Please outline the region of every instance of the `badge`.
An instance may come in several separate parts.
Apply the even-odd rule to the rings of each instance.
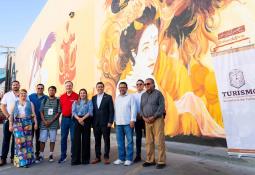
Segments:
[[[49,109],[48,110],[48,115],[53,115],[53,109],[51,108]]]

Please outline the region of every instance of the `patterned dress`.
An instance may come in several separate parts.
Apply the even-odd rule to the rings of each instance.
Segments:
[[[33,146],[32,141],[32,120],[31,116],[32,112],[31,104],[28,100],[24,106],[22,106],[18,100],[15,104],[14,111],[14,132],[13,130],[15,141],[15,145],[14,166],[19,167],[26,167],[34,162]]]

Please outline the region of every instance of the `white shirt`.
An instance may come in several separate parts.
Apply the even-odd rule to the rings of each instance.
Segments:
[[[142,94],[146,91],[144,89],[143,91],[134,93],[133,95],[135,99],[137,109],[137,113],[140,113],[140,109],[141,99]]]
[[[1,101],[1,104],[3,104],[7,106],[7,111],[10,115],[13,111],[12,111],[14,108],[15,103],[18,99],[18,96],[15,96],[14,92],[12,91],[10,91],[5,94],[4,95]]]
[[[21,104],[18,105],[19,115],[22,117],[26,116],[25,115],[25,110],[26,104],[22,106]]]
[[[97,107],[99,108],[103,97],[104,95],[104,93],[100,94],[98,94],[97,97]]]
[[[115,121],[117,125],[126,125],[130,124],[130,121],[136,121],[136,116],[137,114],[136,109],[136,105],[135,100],[133,95],[125,94],[124,96],[120,95],[117,96],[115,100]]]

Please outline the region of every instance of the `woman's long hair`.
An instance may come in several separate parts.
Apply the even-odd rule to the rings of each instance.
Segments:
[[[174,15],[166,29],[162,27],[165,13],[156,2],[162,3],[166,3],[167,6],[171,6],[174,1],[168,0],[164,1],[160,0],[161,1],[152,0],[154,3],[151,8],[145,7],[141,16],[132,21],[125,29],[119,30],[124,22],[126,21],[121,19],[127,16],[132,17],[136,12],[135,10],[131,11],[126,7],[116,14],[110,15],[106,22],[107,26],[103,32],[101,45],[99,53],[100,62],[98,68],[102,70],[100,80],[105,83],[105,91],[110,93],[114,97],[116,90],[116,86],[121,77],[131,71],[131,66],[136,64],[132,53],[137,54],[137,48],[142,33],[148,24],[155,23],[159,28],[159,33],[163,33],[163,38],[169,40],[168,47],[170,49],[165,51],[166,56],[174,46],[177,45],[177,51],[179,55],[178,57],[181,62],[188,68],[192,58],[199,62],[203,58],[204,58],[209,50],[209,43],[217,43],[217,38],[213,32],[218,27],[214,17],[218,16],[219,11],[228,5],[232,0],[189,0]],[[155,66],[155,71],[160,70],[164,70],[164,76],[168,76],[168,69],[167,64],[160,64],[160,66]],[[107,8],[113,1],[111,0],[106,0]],[[159,42],[161,48],[161,39]]]

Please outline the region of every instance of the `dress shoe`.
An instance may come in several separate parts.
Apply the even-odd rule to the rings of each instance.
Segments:
[[[147,167],[156,165],[156,163],[155,162],[149,163],[151,162],[144,162],[143,165],[143,167]]]
[[[108,159],[104,159],[104,164],[106,165],[110,164],[110,160]]]
[[[6,163],[6,159],[1,159],[0,162],[0,166],[4,166],[7,162]]]
[[[82,163],[78,162],[71,162],[72,167],[74,165],[80,165]]]
[[[90,163],[92,164],[96,164],[100,162],[101,162],[101,160],[97,158]]]
[[[141,161],[141,157],[140,156],[136,156],[136,157],[133,162],[136,163],[140,162]]]
[[[88,161],[82,161],[82,164],[86,165],[91,163]]]
[[[162,169],[167,165],[165,164],[157,164],[156,167],[156,169]]]

